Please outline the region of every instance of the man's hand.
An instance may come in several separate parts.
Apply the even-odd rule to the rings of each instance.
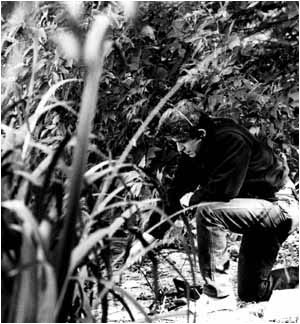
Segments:
[[[135,240],[131,247],[127,261],[127,263],[129,263],[131,264],[135,262],[141,262],[143,256],[142,253],[145,248],[141,242],[140,240]],[[149,245],[155,241],[155,236],[154,238],[151,234],[145,233],[143,235],[144,240],[149,244]]]
[[[184,208],[189,207],[189,203],[191,198],[193,194],[193,192],[190,192],[181,197],[180,202],[181,206]]]

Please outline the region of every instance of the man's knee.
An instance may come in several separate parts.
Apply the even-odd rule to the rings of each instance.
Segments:
[[[216,210],[216,202],[208,202],[206,203],[202,203],[197,206],[196,215],[196,219],[198,226],[223,228],[225,226],[224,223],[224,215],[219,207]]]
[[[196,215],[196,217],[197,223],[205,226],[210,225],[215,225],[215,221],[214,212],[212,208],[211,209],[211,204],[207,203],[202,203],[197,206]]]

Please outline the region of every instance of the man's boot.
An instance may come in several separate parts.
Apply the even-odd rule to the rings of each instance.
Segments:
[[[271,282],[271,286],[273,290],[293,289],[299,286],[299,267],[295,266],[290,266],[292,267],[282,268],[276,269],[271,271],[270,278]]]
[[[203,293],[210,297],[217,298],[221,299],[226,297],[232,294],[233,289],[228,276],[227,274],[214,273],[214,281],[209,278],[204,278],[205,282],[204,286],[203,287]]]

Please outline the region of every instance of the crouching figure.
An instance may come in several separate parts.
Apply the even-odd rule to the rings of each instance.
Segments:
[[[205,114],[200,107],[189,101],[183,99],[174,107],[164,112],[158,126],[158,131],[176,144],[181,156],[173,183],[168,192],[168,200],[165,212],[170,215],[178,211],[184,206],[194,206],[197,229],[198,255],[200,270],[205,283],[203,290],[205,294],[217,298],[224,298],[229,294],[227,273],[225,268],[228,264],[226,236],[228,231],[243,234],[238,261],[238,295],[242,301],[265,301],[269,299],[274,289],[294,288],[298,283],[298,267],[272,270],[282,243],[298,226],[299,209],[295,187],[288,175],[289,170],[284,156],[276,154],[270,148],[255,137],[245,128],[230,119],[212,118]],[[165,222],[143,236],[147,242],[162,238],[170,226],[170,222]],[[149,229],[160,222],[160,216],[154,212],[146,228]],[[138,241],[132,246],[132,253],[138,249]]]

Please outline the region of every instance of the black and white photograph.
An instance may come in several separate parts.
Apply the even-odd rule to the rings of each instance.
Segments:
[[[141,323],[262,324],[299,323],[299,1],[1,1],[1,323]]]

